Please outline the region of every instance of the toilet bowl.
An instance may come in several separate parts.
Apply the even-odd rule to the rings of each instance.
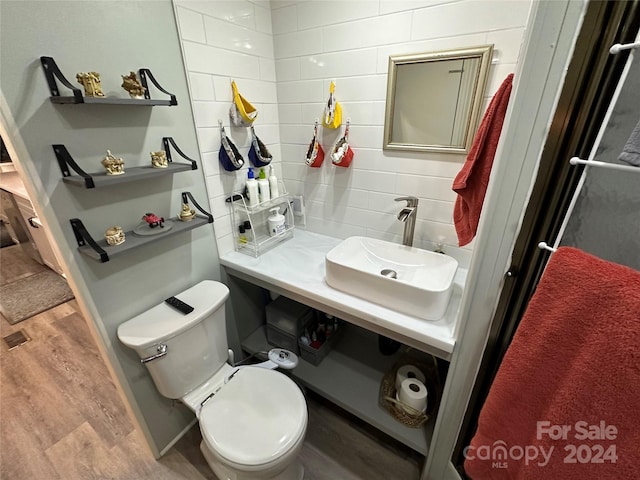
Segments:
[[[185,315],[163,303],[118,326],[118,336],[121,342],[136,351],[149,371],[160,393],[169,398],[180,399],[198,418],[202,436],[201,451],[214,473],[222,480],[303,480],[304,470],[297,458],[304,441],[307,424],[307,411],[305,399],[299,387],[287,376],[277,371],[255,366],[233,367],[227,363],[227,347],[224,305],[230,291],[226,286],[218,282],[207,280],[177,295],[180,300],[194,307],[194,311]]]

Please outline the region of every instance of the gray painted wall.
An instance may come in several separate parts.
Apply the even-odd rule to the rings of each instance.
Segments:
[[[636,174],[598,168],[591,168],[587,171],[585,182],[567,226],[563,239],[561,244],[579,247],[601,258],[635,268],[640,270],[640,188],[640,167]],[[627,165],[617,159],[634,128],[640,120],[640,114],[638,108],[640,104],[640,62],[637,57],[632,64],[601,141],[597,149],[594,160]]]
[[[172,136],[185,153],[198,160],[198,147],[172,4],[169,0],[120,2],[90,1],[4,1],[0,2],[0,86],[25,146],[19,158],[37,189],[35,203],[42,206],[45,218],[55,236],[77,294],[93,315],[96,329],[101,335],[116,372],[123,375],[123,389],[130,397],[134,412],[143,414],[142,428],[158,454],[194,418],[189,411],[160,396],[134,353],[119,344],[116,335],[117,326],[124,321],[203,279],[219,279],[220,271],[213,227],[209,225],[156,242],[148,247],[101,264],[80,255],[69,222],[70,218],[79,217],[93,236],[99,239],[107,227],[117,224],[130,231],[148,210],[169,218],[180,210],[180,192],[188,189],[203,206],[208,204],[202,169],[164,177],[158,180],[137,182],[100,189],[87,190],[63,184],[51,144],[64,143],[78,163],[89,172],[101,171],[100,161],[108,148],[131,166],[147,164],[150,150],[160,150],[162,136]],[[120,75],[144,67],[149,68],[162,85],[177,96],[179,105],[174,107],[143,107],[52,104],[39,59],[41,55],[53,56],[67,78],[75,84],[75,72],[94,70],[101,73],[104,92],[108,95],[127,96],[120,86]]]

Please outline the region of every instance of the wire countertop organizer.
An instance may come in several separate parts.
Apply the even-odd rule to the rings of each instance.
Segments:
[[[255,257],[274,247],[281,242],[292,237],[294,233],[294,223],[292,200],[283,182],[278,180],[280,195],[252,206],[248,202],[243,191],[235,192],[225,200],[231,207],[231,214],[232,232],[236,251]],[[285,227],[283,231],[275,235],[269,234],[268,221],[268,214],[276,207],[285,218]],[[246,236],[240,234],[238,227],[246,225],[245,221],[249,223],[250,229]]]
[[[553,246],[544,241],[540,241],[537,245],[539,249],[548,251],[552,253],[557,250],[584,184],[589,167],[593,167],[632,173],[636,173],[640,174],[640,167],[637,166],[599,161],[594,160],[596,152],[608,123],[625,81],[633,59],[632,53],[624,69],[608,109],[601,125],[595,142],[588,159],[582,159],[576,156],[569,159],[569,163],[574,166],[583,165],[586,167],[582,173],[581,177],[572,198]],[[640,49],[640,33],[635,43],[623,44],[615,44],[609,50],[610,54],[615,55],[626,50],[631,50]]]

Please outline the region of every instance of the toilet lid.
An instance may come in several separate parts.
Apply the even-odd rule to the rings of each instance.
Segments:
[[[250,466],[262,465],[277,459],[289,451],[296,443],[306,428],[307,418],[306,402],[302,393],[296,384],[284,374],[268,369],[253,367],[246,367],[240,369],[226,385],[210,400],[204,406],[200,414],[200,425],[201,431],[210,448],[216,451],[219,455],[233,463]]]

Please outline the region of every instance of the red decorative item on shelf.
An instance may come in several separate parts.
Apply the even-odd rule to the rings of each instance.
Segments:
[[[146,213],[142,218],[149,226],[150,228],[154,228],[158,226],[162,228],[164,227],[164,224],[165,220],[163,217],[159,217],[156,215],[152,213]]]

